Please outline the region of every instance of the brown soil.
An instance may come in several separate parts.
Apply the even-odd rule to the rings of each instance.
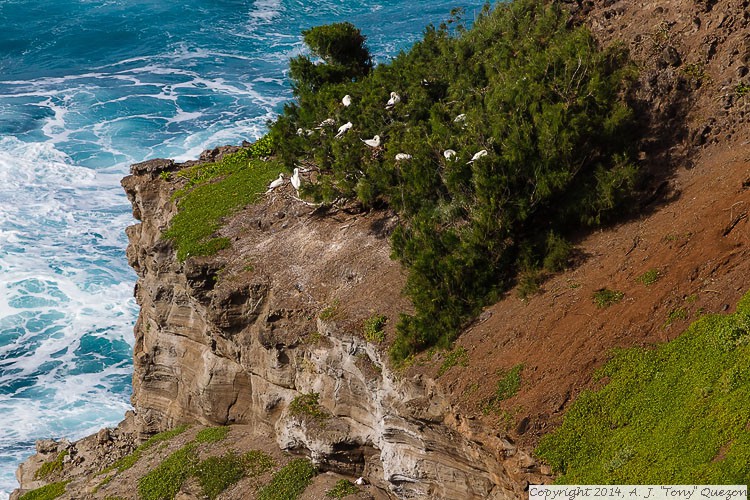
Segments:
[[[647,4],[605,1],[576,8],[603,43],[621,40],[629,45],[641,75],[634,94],[651,134],[640,146],[640,160],[652,174],[655,200],[647,200],[643,216],[585,236],[576,241],[575,259],[568,270],[548,278],[537,294],[522,301],[513,289],[465,330],[455,345],[468,351],[468,366],[454,366],[438,379],[465,415],[472,417],[501,432],[508,432],[524,450],[533,450],[541,436],[558,426],[566,409],[582,390],[596,387],[594,373],[611,355],[611,349],[653,345],[676,338],[699,314],[729,311],[746,290],[750,261],[750,128],[747,123],[750,97],[737,92],[738,85],[747,83],[750,42],[748,1],[705,2],[669,1]],[[493,408],[487,406],[503,374],[522,363],[520,392]],[[446,353],[421,356],[410,372],[436,376]],[[593,292],[605,288],[625,293],[621,302],[606,308],[596,308]],[[655,268],[661,278],[649,287],[638,281],[638,277]]]

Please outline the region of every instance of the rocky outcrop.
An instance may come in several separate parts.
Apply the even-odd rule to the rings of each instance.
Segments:
[[[400,267],[390,259],[386,236],[396,219],[388,212],[326,214],[323,218],[307,205],[279,192],[233,217],[220,233],[234,242],[231,249],[213,257],[196,257],[178,263],[172,244],[161,236],[176,210],[171,196],[177,186],[159,173],[181,168],[168,160],[135,165],[123,183],[140,223],[129,228],[128,260],[139,275],[135,294],[142,309],[135,328],[133,407],[142,437],[183,423],[220,424],[251,424],[276,440],[280,448],[309,455],[321,469],[365,477],[381,489],[403,498],[520,498],[523,490],[522,466],[534,470],[507,439],[469,434],[470,423],[456,414],[431,379],[403,377],[392,371],[378,347],[362,337],[362,320],[376,313],[393,318],[408,307],[408,302],[395,293],[404,285]],[[292,403],[307,395],[317,407],[299,409]]]

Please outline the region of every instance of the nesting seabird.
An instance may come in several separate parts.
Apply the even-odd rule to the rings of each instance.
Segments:
[[[456,151],[455,151],[451,149],[448,149],[443,152],[443,156],[444,156],[446,160],[450,160],[456,157],[457,154]]]
[[[297,192],[299,192],[299,189],[301,185],[301,180],[299,176],[299,168],[294,168],[293,174],[290,180],[292,185]]]
[[[483,157],[487,156],[488,152],[486,150],[482,150],[474,154],[472,158],[468,163],[472,163]]]
[[[343,134],[347,132],[348,130],[352,128],[353,124],[351,122],[347,122],[338,129],[338,132],[335,138],[339,138],[343,136]]]
[[[320,128],[331,126],[335,125],[335,120],[331,118],[328,118],[320,123],[318,126]]]
[[[278,178],[273,181],[269,184],[267,192],[269,192],[280,186],[284,183],[284,174],[280,173]]]
[[[352,101],[351,96],[347,94],[343,97],[341,102],[345,107],[349,107],[350,106]]]
[[[381,143],[381,139],[379,135],[375,135],[372,139],[361,139],[365,144],[369,146],[374,148],[379,147]]]
[[[456,123],[462,122],[466,120],[466,114],[463,113],[456,116],[457,117],[453,120],[455,124]]]
[[[405,153],[398,153],[397,155],[396,153],[395,160],[398,161],[404,161],[412,159],[412,155]]]
[[[386,109],[390,109],[400,102],[401,100],[400,96],[395,92],[391,92],[390,94],[390,98],[386,105]]]

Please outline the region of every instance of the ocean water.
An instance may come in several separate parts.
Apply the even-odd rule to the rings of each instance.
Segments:
[[[35,440],[48,437],[74,439],[118,422],[129,407],[132,335],[137,308],[132,296],[135,277],[125,260],[125,227],[133,223],[129,205],[118,183],[132,163],[156,157],[195,158],[203,149],[255,139],[264,133],[266,123],[291,96],[286,71],[288,59],[302,51],[300,30],[316,25],[347,19],[362,29],[378,62],[384,61],[417,39],[426,25],[447,19],[452,8],[464,6],[469,20],[480,10],[484,0],[187,0],[180,2],[149,0],[0,0],[0,500],[17,486],[13,475],[18,463],[33,453]]]

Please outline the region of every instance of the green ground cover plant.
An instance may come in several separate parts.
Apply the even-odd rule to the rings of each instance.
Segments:
[[[320,394],[313,392],[310,393],[300,394],[293,399],[289,407],[292,415],[301,416],[309,416],[316,420],[324,420],[328,419],[330,415],[321,407],[319,400]]]
[[[68,451],[64,450],[58,454],[54,461],[45,463],[35,472],[34,477],[36,479],[43,479],[55,472],[63,471],[63,462],[64,458],[68,455]]]
[[[218,457],[210,457],[200,463],[196,468],[195,475],[205,494],[210,500],[214,500],[220,494],[245,476],[245,469],[242,457],[232,452],[231,452]]]
[[[604,288],[593,293],[593,298],[594,302],[598,308],[603,309],[609,307],[622,301],[624,297],[624,293],[619,291]]]
[[[347,496],[356,494],[359,492],[359,488],[355,484],[350,481],[345,479],[341,479],[336,483],[334,487],[326,491],[326,497],[331,498],[341,499]]]
[[[62,482],[55,482],[33,490],[28,492],[21,496],[19,500],[53,500],[65,493],[66,484],[70,481],[66,481]]]
[[[173,429],[161,432],[151,437],[130,454],[120,459],[112,465],[103,470],[101,473],[105,473],[113,471],[122,472],[132,467],[140,458],[144,452],[156,444],[168,441],[186,431],[190,427],[187,425],[182,425]],[[112,476],[106,481],[109,482]]]
[[[299,458],[291,461],[274,474],[269,484],[262,488],[258,494],[258,500],[295,500],[302,494],[317,473],[316,469],[310,461],[306,459]]]
[[[197,165],[180,174],[189,180],[187,186],[175,194],[179,210],[164,233],[164,237],[174,242],[179,260],[183,261],[190,256],[210,255],[230,245],[226,238],[215,237],[214,233],[220,228],[221,219],[243,206],[256,202],[266,190],[270,181],[277,177],[281,167],[277,162],[256,158],[250,149],[243,149],[235,153],[224,157],[220,162]]]
[[[138,493],[143,500],[158,500],[173,499],[186,479],[195,473],[198,462],[196,444],[190,443],[171,454],[154,469],[138,480]]]
[[[356,199],[366,207],[387,205],[398,212],[400,221],[391,238],[393,256],[409,269],[405,291],[414,304],[415,314],[400,316],[391,356],[396,363],[427,347],[449,348],[463,324],[515,283],[517,269],[565,269],[571,248],[562,235],[603,223],[626,211],[639,183],[639,171],[631,159],[636,130],[634,114],[625,97],[635,72],[622,45],[600,49],[587,29],[570,22],[569,14],[557,4],[534,0],[518,0],[486,7],[467,30],[457,10],[445,25],[426,28],[423,39],[388,63],[373,68],[359,32],[350,26],[322,27],[304,37],[309,49],[322,63],[303,56],[292,60],[290,73],[296,98],[269,128],[276,154],[288,170],[303,161],[318,168],[317,182],[304,185],[303,194],[323,203]],[[369,147],[361,139],[381,137],[381,146]],[[391,92],[398,93],[399,101],[386,107]],[[352,100],[348,107],[341,103],[345,94]],[[339,132],[337,128],[349,122],[352,128]],[[333,53],[337,42],[347,50]]]
[[[650,269],[640,276],[635,280],[646,286],[650,286],[657,282],[661,277],[661,273],[656,269]]]
[[[365,320],[363,327],[363,333],[364,337],[368,342],[375,343],[382,343],[385,339],[385,335],[384,328],[387,321],[387,317],[383,315],[378,315],[376,314]]]
[[[748,484],[750,478],[750,403],[750,293],[739,302],[736,313],[725,315],[705,315],[693,323],[681,336],[670,342],[651,349],[639,348],[616,351],[599,375],[609,381],[601,390],[583,392],[571,406],[560,429],[542,439],[535,453],[552,466],[561,484]]]
[[[441,376],[454,366],[468,366],[468,353],[464,347],[459,346],[447,354],[437,373],[437,377]]]
[[[216,427],[210,427],[202,430],[197,433],[195,438],[195,442],[200,443],[211,443],[220,441],[224,440],[227,436],[229,432],[230,428],[227,426],[220,426]]]
[[[499,377],[494,394],[488,401],[485,407],[485,411],[495,411],[499,410],[501,402],[515,395],[521,387],[521,373],[523,369],[523,365],[519,364],[507,371],[502,371],[498,373]]]
[[[249,477],[256,477],[272,469],[277,465],[275,461],[271,456],[264,452],[259,450],[252,450],[242,455],[243,465],[245,469],[246,473]]]

